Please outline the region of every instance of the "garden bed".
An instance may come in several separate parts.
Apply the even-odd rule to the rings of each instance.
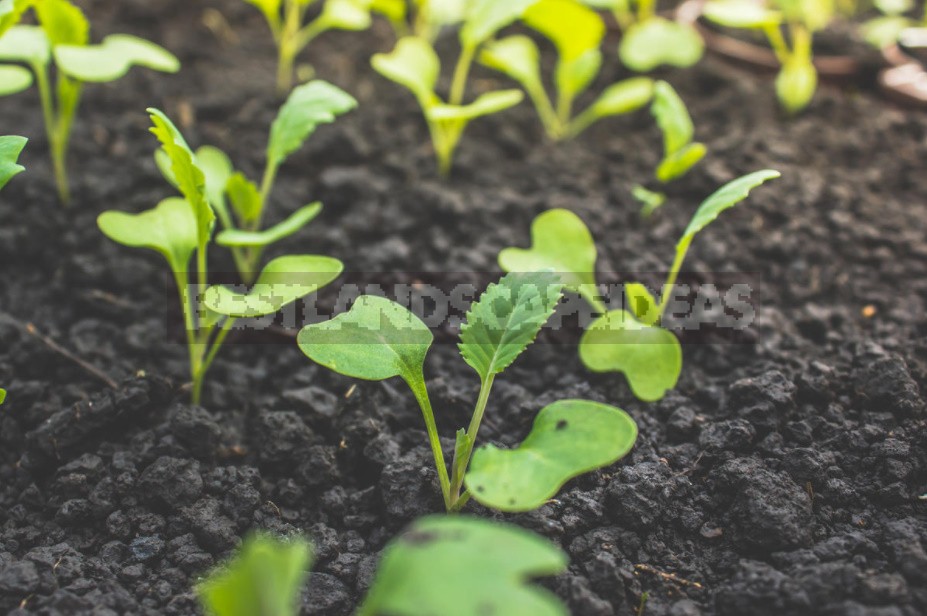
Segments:
[[[450,182],[437,178],[425,126],[410,94],[370,70],[368,58],[392,46],[390,28],[381,22],[369,34],[328,34],[308,51],[318,74],[356,96],[360,108],[319,133],[283,168],[273,202],[277,218],[317,198],[327,205],[319,219],[276,249],[333,255],[343,260],[354,279],[376,281],[380,271],[410,284],[438,272],[484,283],[503,247],[527,245],[530,223],[539,212],[559,206],[580,214],[598,239],[600,278],[616,283],[637,272],[661,272],[696,205],[720,184],[756,168],[779,168],[784,176],[723,217],[694,244],[684,281],[708,284],[735,271],[761,281],[757,320],[743,336],[686,334],[681,384],[658,404],[637,402],[620,375],[592,375],[575,354],[579,331],[546,332],[496,385],[481,438],[508,446],[521,441],[542,405],[575,396],[616,404],[634,415],[641,433],[633,453],[617,465],[574,481],[540,511],[505,517],[558,543],[570,555],[570,570],[549,583],[576,615],[636,614],[657,615],[834,614],[913,615],[927,612],[927,407],[923,394],[927,372],[927,115],[892,108],[872,93],[822,88],[808,112],[789,122],[779,116],[771,82],[707,58],[695,68],[665,74],[687,102],[709,157],[670,189],[670,201],[649,219],[641,219],[629,188],[648,177],[659,158],[659,134],[638,117],[607,121],[574,142],[550,145],[528,103],[472,124]],[[142,211],[172,193],[155,169],[145,107],[157,105],[179,120],[192,145],[217,144],[254,177],[276,109],[272,43],[259,14],[242,2],[93,2],[90,12],[97,36],[119,31],[147,36],[176,53],[185,67],[176,77],[137,71],[121,84],[88,88],[73,142],[74,203],[65,210],[56,201],[34,92],[0,100],[3,130],[32,138],[22,160],[30,171],[11,182],[0,198],[0,382],[11,394],[0,415],[0,612],[54,614],[194,614],[200,611],[191,586],[254,528],[307,533],[318,554],[304,602],[304,614],[349,614],[368,586],[382,546],[417,516],[443,509],[419,411],[405,388],[342,378],[310,363],[284,332],[241,335],[221,353],[206,384],[203,409],[185,403],[186,348],[176,327],[175,294],[161,257],[119,247],[102,236],[94,220],[103,209]],[[479,380],[456,356],[453,329],[445,327],[426,365],[439,426],[451,452],[453,431],[467,422]],[[37,331],[119,382],[118,390],[42,341]],[[476,71],[476,90],[505,83],[494,73]],[[323,292],[322,306],[334,304],[340,282]],[[203,13],[221,8],[230,29],[208,18]],[[610,56],[602,82],[620,77]]]

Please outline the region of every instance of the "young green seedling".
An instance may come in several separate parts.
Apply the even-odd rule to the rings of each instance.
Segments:
[[[400,39],[392,53],[375,55],[372,60],[373,68],[387,78],[409,89],[416,97],[428,125],[441,173],[446,176],[450,171],[455,150],[469,122],[477,118],[500,112],[521,102],[524,94],[517,90],[504,90],[485,93],[469,104],[464,104],[467,80],[473,63],[481,47],[503,28],[519,19],[524,11],[538,0],[473,0],[467,7],[459,36],[461,52],[456,65],[447,103],[435,92],[441,69],[440,60],[428,38],[411,36]]]
[[[171,171],[184,198],[168,198],[153,209],[137,214],[109,211],[98,218],[99,228],[111,239],[126,246],[148,248],[156,251],[166,258],[173,272],[182,308],[189,352],[193,402],[199,404],[204,377],[237,319],[272,315],[284,307],[328,284],[342,272],[342,262],[329,257],[314,255],[285,256],[274,259],[265,266],[249,293],[241,294],[222,286],[207,287],[207,250],[212,237],[215,217],[207,196],[206,176],[193,153],[173,123],[161,111],[150,109],[153,126],[151,131],[159,140],[170,162]],[[195,285],[191,284],[189,266],[195,252],[196,258],[194,273]]]
[[[683,68],[696,64],[701,58],[704,52],[704,42],[695,28],[689,25],[663,18],[656,13],[657,0],[582,0],[586,5],[600,9],[606,9],[612,12],[622,31],[619,55],[626,67],[639,72],[648,72],[662,65],[668,65]]]
[[[572,477],[615,462],[632,448],[637,432],[633,420],[620,409],[588,401],[570,400],[553,403],[539,413],[531,433],[518,449],[503,451],[490,446],[473,452],[494,380],[529,346],[554,311],[563,291],[557,276],[547,272],[509,274],[489,287],[471,307],[461,331],[459,349],[464,360],[479,374],[481,387],[468,429],[459,429],[450,474],[445,462],[424,377],[424,362],[432,341],[432,333],[421,320],[400,305],[379,296],[361,296],[349,311],[325,323],[307,326],[299,333],[298,342],[304,353],[315,362],[343,375],[376,381],[399,377],[409,385],[422,411],[447,511],[459,511],[471,497],[483,504],[504,511],[524,511],[539,507]]]
[[[89,45],[89,23],[81,10],[69,0],[42,0],[34,3],[34,10],[40,26],[13,25],[0,38],[0,61],[23,63],[30,69],[31,73],[17,66],[0,67],[0,95],[8,95],[28,88],[34,80],[38,87],[59,197],[66,205],[70,199],[66,159],[73,125],[84,84],[117,81],[136,65],[172,74],[180,69],[179,61],[165,49],[148,41],[129,35],[116,34],[107,36],[100,45]],[[15,9],[6,15],[18,17],[32,3],[20,1],[12,4]],[[56,70],[56,84],[52,85],[51,70],[53,63]]]
[[[333,30],[359,31],[368,29],[372,22],[371,10],[383,13],[395,23],[404,18],[406,8],[403,0],[320,0],[244,0],[260,10],[270,27],[278,52],[277,91],[282,97],[292,88],[295,59],[310,43],[323,33]],[[306,19],[311,6],[322,3],[321,12],[307,23]]]
[[[549,591],[530,583],[533,578],[556,575],[566,570],[567,558],[555,545],[537,535],[514,526],[465,516],[430,516],[417,521],[387,545],[367,597],[357,612],[359,616],[386,614],[398,616],[471,616],[476,613],[505,614],[511,616],[563,616],[567,613],[561,602]],[[195,589],[208,616],[296,616],[300,611],[300,599],[313,560],[312,547],[305,539],[281,540],[265,534],[256,534],[246,540],[233,559],[215,570]]]
[[[893,45],[897,42],[900,34],[905,29],[915,27],[927,27],[927,4],[924,5],[924,13],[917,19],[910,15],[915,11],[916,6],[914,0],[874,0],[873,5],[882,14],[865,22],[861,26],[862,35],[867,42],[880,49]]]
[[[206,197],[219,219],[222,229],[216,237],[216,243],[231,249],[238,270],[244,283],[252,283],[259,267],[262,254],[267,247],[297,232],[314,219],[322,211],[322,203],[316,202],[302,207],[281,222],[267,229],[262,228],[266,209],[280,166],[307,141],[319,125],[329,123],[357,106],[356,100],[340,89],[324,81],[313,81],[295,88],[273,122],[266,151],[266,163],[260,187],[240,172],[236,172],[228,156],[218,148],[207,146],[200,147],[194,154],[196,163],[204,173]],[[177,186],[178,182],[172,171],[172,162],[166,150],[161,149],[156,152],[156,161],[162,173],[169,182]]]
[[[431,41],[435,40],[442,27],[458,24],[464,20],[468,8],[467,0],[413,0],[415,11],[413,27],[413,33],[417,36]]]
[[[771,3],[776,9],[770,8],[749,0],[710,0],[704,7],[705,18],[725,27],[763,31],[782,68],[776,78],[776,92],[781,105],[790,113],[794,114],[804,109],[811,101],[817,88],[818,74],[813,62],[813,35],[827,26],[834,19],[835,7],[832,0],[775,0]],[[788,32],[788,38],[783,33],[783,27]]]
[[[610,310],[599,294],[595,273],[596,249],[591,233],[579,217],[567,210],[556,209],[543,213],[534,220],[531,230],[532,245],[530,249],[508,248],[499,253],[499,263],[503,270],[520,272],[552,270],[558,272],[565,287],[586,299],[599,316],[587,329],[580,342],[579,354],[585,365],[594,372],[620,372],[624,374],[634,394],[643,401],[657,401],[676,385],[682,368],[682,355],[680,343],[674,334],[662,326],[662,320],[686,255],[694,237],[720,214],[744,200],[752,190],[769,180],[781,176],[777,171],[765,170],[746,175],[722,187],[702,203],[677,244],[674,258],[659,301],[639,282],[625,284],[627,309]]]
[[[0,190],[15,176],[24,171],[24,167],[17,163],[18,159],[28,140],[26,138],[17,136],[0,136]]]

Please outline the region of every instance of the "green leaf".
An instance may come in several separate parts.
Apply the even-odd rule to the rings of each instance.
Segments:
[[[633,70],[641,72],[648,72],[662,65],[667,65],[684,68],[695,65],[701,58],[704,52],[704,42],[698,32],[692,26],[658,17],[654,17],[633,25],[623,35],[619,48],[619,55],[623,64]]]
[[[525,272],[552,271],[559,275],[565,286],[576,293],[587,287],[595,287],[596,282],[594,270],[597,253],[593,239],[587,227],[579,217],[570,211],[562,209],[554,209],[543,213],[534,220],[531,227],[531,235],[532,245],[530,249],[506,248],[500,254],[498,260],[501,268],[507,272]]]
[[[18,164],[17,161],[28,140],[26,138],[18,136],[0,136],[0,190],[15,176],[24,171],[24,167]]]
[[[326,0],[319,20],[326,28],[356,31],[366,30],[372,23],[370,12],[371,0]]]
[[[662,160],[655,173],[657,179],[661,182],[666,183],[683,176],[693,167],[705,157],[707,153],[707,147],[701,143],[691,143],[679,150],[667,156]]]
[[[294,255],[275,258],[264,268],[250,292],[246,294],[237,293],[226,287],[219,285],[208,288],[203,297],[203,305],[216,313],[238,318],[256,317],[274,314],[285,306],[305,296],[315,292],[337,278],[343,270],[343,264],[337,259],[315,255]]]
[[[539,0],[506,0],[502,2],[495,0],[470,0],[465,21],[460,32],[460,39],[464,48],[475,49],[481,44],[495,35],[499,30],[521,18],[525,11]]]
[[[873,6],[886,15],[900,15],[906,12],[914,9],[915,4],[913,0],[873,0]]]
[[[440,73],[440,61],[430,42],[418,37],[410,36],[399,39],[393,51],[387,54],[375,54],[371,61],[373,68],[383,76],[409,89],[416,97],[422,107],[426,109],[438,101],[434,92]]]
[[[620,115],[633,112],[644,107],[653,99],[654,81],[646,77],[637,77],[627,79],[609,86],[589,108],[597,119],[609,116]]]
[[[134,66],[142,66],[150,69],[168,73],[176,73],[180,68],[180,62],[175,56],[163,48],[146,40],[130,35],[117,34],[106,37],[102,44],[80,46],[62,45],[55,47],[54,53],[57,66],[71,77],[86,82],[110,82],[120,79]]]
[[[543,89],[540,68],[540,55],[536,44],[528,37],[524,35],[515,35],[500,40],[487,43],[482,49],[479,60],[484,65],[499,71],[505,74],[522,85],[528,91],[537,91]]]
[[[682,238],[677,246],[677,251],[684,243],[687,247],[694,237],[698,233],[717,218],[722,212],[736,205],[746,199],[752,190],[772,179],[781,177],[781,173],[774,170],[762,170],[744,176],[726,184],[702,202],[686,229]]]
[[[901,32],[905,29],[913,25],[912,20],[902,16],[882,16],[864,22],[860,27],[862,36],[867,42],[876,47],[881,49],[892,45],[896,43]]]
[[[420,319],[403,307],[383,297],[364,295],[357,299],[349,311],[326,322],[307,326],[299,332],[298,343],[302,351],[313,361],[343,375],[361,379],[378,381],[400,376],[409,384],[421,383],[425,357],[433,340],[432,332]]]
[[[706,3],[703,10],[703,15],[709,20],[721,26],[738,29],[759,29],[778,26],[783,20],[782,14],[778,11],[769,9],[759,3],[745,2],[738,0],[713,0]]]
[[[138,214],[131,214],[115,211],[106,211],[98,217],[98,225],[104,234],[115,242],[132,247],[140,247],[155,250],[166,258],[174,272],[186,272],[189,261],[197,246],[197,223],[189,204],[182,198],[168,198],[152,209]]]
[[[171,172],[179,189],[194,212],[197,228],[198,246],[203,249],[209,241],[215,219],[215,215],[206,196],[205,174],[197,165],[195,157],[178,129],[164,113],[154,108],[148,109],[152,123],[151,133],[158,138],[171,163]]]
[[[269,23],[274,24],[280,22],[280,13],[283,0],[244,0],[259,9]]]
[[[197,149],[194,157],[198,166],[204,174],[206,195],[208,200],[215,210],[223,216],[223,222],[228,221],[227,205],[225,197],[226,188],[234,172],[232,163],[228,156],[220,149],[212,146],[203,146]],[[163,150],[158,151],[163,154]]]
[[[299,149],[319,125],[333,122],[339,116],[357,107],[357,101],[341,89],[324,81],[316,80],[300,86],[293,90],[285,104],[281,108],[272,125],[267,151],[268,158],[273,165],[279,165],[294,152]]]
[[[598,50],[605,34],[605,25],[601,16],[594,11],[572,0],[538,0],[524,12],[523,21],[527,26],[542,34],[554,43],[562,62],[573,62],[591,50]]]
[[[654,96],[651,110],[663,135],[664,141],[664,149],[667,156],[679,151],[691,143],[694,133],[694,126],[685,104],[674,89],[666,81],[657,81],[654,87]]]
[[[89,40],[89,23],[81,9],[68,0],[41,0],[35,4],[35,11],[39,22],[53,48],[59,45],[86,45]]]
[[[459,349],[465,361],[485,380],[502,372],[533,342],[540,330],[553,313],[562,295],[562,285],[557,275],[546,272],[528,273],[516,272],[505,275],[498,283],[491,284],[477,301],[471,305],[461,329]]]
[[[302,539],[282,541],[267,535],[258,534],[247,539],[231,562],[213,571],[206,580],[196,587],[196,591],[207,613],[211,616],[296,616],[299,611],[300,595],[313,560],[312,547],[308,542]]]
[[[32,66],[44,68],[49,63],[51,55],[51,48],[47,36],[41,28],[34,26],[14,26],[0,40],[0,61],[10,61],[27,63]]]
[[[465,105],[456,105],[438,104],[428,110],[428,115],[432,120],[440,122],[468,122],[479,117],[495,114],[520,103],[524,98],[523,92],[519,90],[502,90],[485,93],[480,96],[472,103]]]
[[[642,400],[650,402],[661,399],[669,389],[675,387],[681,372],[682,362],[681,346],[673,333],[659,327],[649,326],[638,321],[630,313],[623,310],[616,310],[607,313],[596,320],[583,335],[579,349],[580,357],[586,367],[595,372],[623,372],[634,394]]]
[[[533,578],[563,573],[567,564],[567,557],[552,544],[537,535],[516,527],[465,516],[431,516],[419,520],[385,549],[370,591],[357,616],[378,616],[388,614],[395,616],[472,616],[478,614],[492,614],[508,616],[567,616],[567,610],[553,593],[529,582]]]
[[[645,218],[650,216],[659,208],[665,204],[666,200],[666,195],[662,193],[649,190],[641,185],[635,185],[632,189],[632,194],[634,198],[642,204],[640,215]]]
[[[264,205],[260,191],[255,184],[239,172],[230,177],[226,186],[227,193],[233,209],[237,216],[240,224],[248,225],[257,220],[260,215]]]
[[[6,32],[20,21],[21,17],[26,10],[32,6],[34,0],[0,0],[0,37],[2,37]]]
[[[0,405],[4,404],[5,401],[7,396],[7,391],[4,389],[0,388]]]
[[[266,230],[253,232],[236,229],[230,229],[220,232],[216,238],[216,244],[227,247],[265,247],[281,240],[297,232],[315,218],[322,211],[322,204],[317,202],[299,209],[283,221]]]
[[[538,415],[528,436],[517,449],[503,450],[489,444],[476,450],[465,483],[473,498],[485,506],[508,512],[530,511],[539,507],[556,494],[565,483],[576,476],[610,465],[623,457],[632,449],[637,437],[637,426],[631,417],[619,408],[586,400],[562,400],[546,406]]]
[[[643,284],[637,283],[628,283],[624,286],[629,308],[636,318],[646,325],[654,325],[660,320],[660,312],[655,298]]]
[[[793,114],[802,110],[809,105],[817,89],[818,79],[817,71],[810,59],[796,56],[783,66],[776,80],[776,90],[778,98],[782,105],[788,112]]]
[[[33,82],[33,76],[31,72],[23,67],[12,65],[0,65],[0,96],[7,96],[21,92],[29,88]]]
[[[408,12],[408,8],[406,0],[372,0],[370,7],[371,11],[381,14],[394,24],[400,24],[405,22]]]

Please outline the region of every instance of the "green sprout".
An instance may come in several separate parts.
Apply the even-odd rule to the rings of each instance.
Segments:
[[[371,10],[384,13],[395,23],[404,19],[405,7],[404,0],[322,0],[321,12],[307,23],[307,15],[312,5],[319,4],[319,0],[244,0],[260,10],[270,27],[278,53],[277,91],[282,97],[292,88],[295,59],[311,42],[324,33],[333,30],[363,31],[369,28],[372,22]]]
[[[415,10],[413,33],[419,37],[434,41],[442,27],[458,24],[464,20],[468,6],[466,0],[412,0]]]
[[[836,8],[832,0],[774,0],[775,10],[748,0],[711,0],[705,5],[704,14],[706,18],[719,25],[730,28],[756,30],[764,33],[781,67],[776,80],[776,92],[781,105],[790,114],[798,113],[809,105],[818,86],[818,74],[813,62],[813,35],[827,26],[834,17]],[[783,35],[784,28],[789,36]]]
[[[927,3],[924,7],[924,12],[919,19],[910,16],[916,8],[915,0],[873,0],[874,7],[879,11],[880,15],[865,22],[861,26],[862,36],[867,42],[880,49],[887,47],[896,43],[902,31],[908,28],[917,27],[927,27]]]
[[[780,175],[778,171],[764,170],[744,176],[727,184],[703,201],[676,246],[675,257],[658,301],[644,285],[636,282],[625,285],[626,304],[630,310],[610,310],[600,295],[595,273],[596,249],[591,233],[579,217],[567,210],[557,209],[547,211],[535,219],[531,229],[532,245],[530,249],[508,248],[499,253],[499,263],[504,271],[556,271],[567,289],[582,296],[599,315],[583,334],[578,352],[585,366],[595,372],[620,372],[624,374],[633,393],[643,401],[657,401],[676,385],[682,369],[681,344],[673,333],[662,326],[662,320],[686,256],[695,236],[723,212],[746,199],[751,190]]]
[[[99,228],[112,240],[127,246],[153,249],[164,256],[173,272],[184,316],[192,381],[192,401],[199,404],[204,378],[219,350],[237,320],[272,315],[284,307],[328,284],[341,273],[343,266],[336,258],[314,255],[279,256],[265,266],[249,293],[241,294],[222,286],[208,286],[207,255],[216,217],[209,203],[205,173],[180,133],[167,116],[155,109],[149,109],[154,127],[150,130],[159,140],[171,164],[171,173],[184,197],[166,199],[153,209],[137,214],[109,211],[98,217]],[[197,258],[193,273],[195,285],[191,284],[190,263],[195,252]]]
[[[461,50],[454,72],[448,97],[446,102],[435,92],[441,71],[440,60],[430,40],[419,36],[410,36],[400,39],[392,53],[376,54],[371,61],[374,69],[387,78],[405,87],[415,95],[427,122],[441,173],[446,176],[450,172],[455,151],[468,124],[477,118],[497,113],[516,105],[524,99],[520,90],[504,90],[484,93],[471,103],[464,104],[469,73],[481,47],[503,28],[519,19],[524,11],[538,0],[474,0],[468,6],[459,34]]]
[[[28,140],[26,138],[18,136],[0,136],[0,189],[6,186],[11,179],[20,173],[24,171],[24,167],[18,164],[18,159]]]
[[[29,70],[18,65],[0,65],[0,96],[13,94],[29,88],[35,82],[38,88],[59,197],[65,205],[71,200],[66,161],[73,124],[78,108],[84,84],[112,82],[121,78],[135,65],[173,74],[180,69],[179,61],[165,49],[148,41],[130,35],[116,34],[107,36],[100,45],[89,45],[89,23],[82,11],[68,0],[1,0],[0,5],[0,61],[25,64]],[[14,25],[29,6],[34,8],[40,26]],[[52,64],[56,70],[56,84],[52,84],[51,72]]]
[[[625,66],[637,72],[648,72],[664,65],[685,68],[696,64],[701,58],[704,52],[704,42],[696,29],[692,26],[667,19],[659,16],[656,11],[657,0],[582,0],[586,5],[599,9],[611,10],[622,31],[619,56]]]
[[[318,201],[302,207],[281,222],[267,229],[262,229],[267,204],[272,193],[280,166],[307,141],[319,125],[333,122],[339,116],[357,107],[357,101],[340,89],[324,81],[312,81],[293,90],[272,124],[266,152],[266,162],[262,180],[259,186],[240,172],[236,172],[228,156],[220,149],[210,146],[199,147],[194,156],[205,177],[206,196],[220,222],[222,229],[216,236],[216,244],[230,248],[240,275],[245,283],[253,282],[264,250],[269,246],[297,232],[317,217],[323,206]],[[155,156],[159,169],[169,182],[178,187],[178,181],[172,171],[172,160],[165,149],[159,149]]]
[[[445,616],[469,616],[476,613],[506,614],[512,616],[566,616],[566,609],[553,593],[529,582],[534,578],[561,574],[568,564],[565,554],[550,542],[535,534],[511,525],[492,522],[469,516],[430,516],[418,520],[387,545],[367,596],[357,613],[361,616],[388,614],[399,616],[426,616],[439,613]],[[309,542],[301,538],[284,540],[260,533],[247,538],[234,558],[211,573],[195,589],[208,616],[295,616],[300,613],[300,600],[313,560],[313,549]]]
[[[458,512],[471,497],[486,506],[504,511],[527,511],[542,506],[571,477],[611,464],[629,452],[638,435],[634,421],[619,408],[582,400],[563,400],[542,408],[527,439],[518,448],[506,451],[489,445],[473,451],[494,381],[534,340],[562,297],[562,286],[556,275],[546,272],[531,273],[511,273],[489,287],[470,308],[460,334],[459,350],[465,362],[479,374],[481,387],[468,429],[459,429],[450,473],[447,469],[424,376],[424,362],[434,337],[428,327],[407,309],[382,297],[361,295],[349,311],[329,321],[305,327],[298,336],[299,347],[313,361],[343,375],[377,382],[398,376],[408,384],[423,414],[447,512]]]

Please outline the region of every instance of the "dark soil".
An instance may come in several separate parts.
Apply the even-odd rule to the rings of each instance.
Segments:
[[[667,268],[675,242],[701,198],[740,173],[773,166],[784,174],[698,238],[687,264],[689,283],[711,283],[723,272],[757,272],[763,281],[758,320],[735,345],[723,335],[687,336],[681,385],[657,405],[637,402],[620,376],[591,376],[576,358],[577,331],[545,336],[497,383],[481,438],[509,445],[520,441],[540,407],[557,399],[582,396],[623,406],[640,424],[635,451],[618,465],[570,483],[553,502],[532,514],[506,517],[555,541],[570,554],[570,571],[550,582],[575,615],[635,614],[645,592],[647,616],[827,614],[895,616],[927,613],[927,408],[923,395],[927,362],[927,116],[892,109],[872,94],[823,89],[808,112],[791,122],[779,117],[770,82],[708,59],[695,69],[666,74],[688,102],[710,157],[670,190],[671,201],[644,222],[629,188],[652,173],[661,144],[646,115],[603,123],[574,143],[548,145],[528,105],[472,125],[450,183],[437,179],[425,128],[410,96],[368,69],[370,53],[391,47],[391,31],[381,23],[369,35],[327,34],[308,53],[319,74],[357,95],[362,107],[347,118],[323,129],[283,169],[275,197],[274,219],[317,197],[328,205],[316,223],[278,249],[337,255],[355,272],[495,272],[498,250],[527,243],[530,220],[549,207],[569,207],[587,221],[599,241],[601,278],[614,281]],[[419,412],[402,383],[358,383],[312,366],[286,336],[240,336],[222,352],[207,385],[203,409],[185,403],[186,351],[177,330],[167,327],[176,305],[165,263],[156,255],[111,244],[94,226],[104,208],[140,212],[172,193],[155,170],[144,108],[155,104],[181,120],[191,143],[223,146],[251,176],[259,172],[267,129],[275,111],[271,41],[257,12],[241,2],[99,2],[92,7],[96,36],[123,30],[159,40],[183,59],[185,72],[171,77],[136,71],[120,84],[87,88],[71,156],[75,201],[67,211],[56,204],[34,92],[0,101],[0,131],[32,138],[24,159],[29,171],[11,182],[0,199],[0,383],[11,392],[0,416],[0,611],[13,614],[192,614],[199,611],[191,586],[252,528],[309,534],[318,552],[304,613],[348,614],[369,584],[380,549],[412,519],[441,507]],[[426,366],[442,432],[448,439],[468,418],[478,380],[456,354],[447,326]],[[26,322],[122,383],[117,392],[25,330]],[[203,15],[220,5],[232,30],[206,28]],[[477,90],[503,84],[494,74],[476,71]],[[216,249],[214,268],[231,267]],[[613,57],[605,77],[619,78]]]

